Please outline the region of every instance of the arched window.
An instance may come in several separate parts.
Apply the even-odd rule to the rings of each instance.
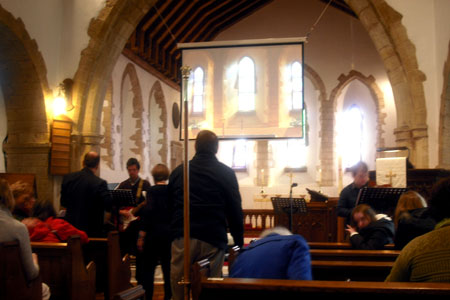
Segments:
[[[297,61],[296,61],[291,64],[290,69],[290,98],[288,102],[288,110],[299,110],[303,108],[303,92],[302,94],[303,87],[302,72],[302,68],[301,64]]]
[[[238,80],[238,91],[239,95],[238,100],[238,110],[243,112],[247,111],[251,111],[255,110],[255,68],[253,60],[246,56],[241,59],[239,63]]]
[[[232,168],[235,169],[245,169],[247,164],[247,145],[246,140],[242,139],[240,139],[235,141],[233,149],[233,153]]]
[[[303,139],[288,139],[287,142],[287,164],[286,168],[292,170],[303,168],[306,166],[306,155],[305,140]]]
[[[194,72],[193,75],[193,91],[192,112],[195,113],[203,113],[204,109],[204,76],[204,72],[202,68],[201,67],[197,67]]]
[[[363,135],[363,125],[364,117],[362,112],[360,108],[356,105],[351,105],[343,114],[341,117],[339,129],[338,133],[339,135],[339,152],[342,159],[342,166],[344,169],[352,166],[356,164],[357,162],[362,160],[363,142],[364,144]]]

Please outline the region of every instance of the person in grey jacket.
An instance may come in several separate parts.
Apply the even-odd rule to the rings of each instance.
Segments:
[[[0,243],[17,240],[19,244],[21,253],[20,255],[24,269],[24,271],[28,281],[31,281],[39,276],[39,268],[37,254],[32,253],[29,235],[26,225],[13,218],[11,211],[14,207],[15,202],[8,183],[5,179],[0,179]],[[43,282],[42,289],[43,299],[50,299],[50,292],[48,286]]]

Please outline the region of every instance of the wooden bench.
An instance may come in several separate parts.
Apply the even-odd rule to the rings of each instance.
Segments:
[[[314,280],[339,281],[373,281],[380,282],[384,281],[389,274],[395,262],[373,261],[313,261],[311,263],[312,275]]]
[[[364,250],[342,249],[310,249],[311,260],[316,260],[321,261],[325,260],[338,261],[391,261],[391,262],[395,261],[398,256],[400,252],[399,250]]]
[[[30,282],[28,282],[25,274],[20,253],[20,247],[17,241],[9,242],[0,243],[0,299],[29,300],[38,300],[42,299],[42,280],[40,275],[35,279]]]
[[[33,242],[31,244],[33,252],[37,254],[39,262],[42,279],[50,288],[52,299],[90,299],[95,300],[95,277],[96,272],[95,263],[91,262],[86,266],[83,257],[81,246],[81,242],[79,236],[74,236],[69,238],[68,243],[55,243]]]
[[[232,278],[207,278],[205,272],[199,271],[205,268],[206,264],[202,261],[202,266],[193,267],[192,281],[192,292],[194,300],[212,299],[219,300],[241,300],[256,299],[260,300],[287,299],[308,299],[314,297],[345,297],[346,300],[356,299],[360,300],[363,297],[381,297],[384,299],[398,299],[399,296],[405,296],[409,299],[447,299],[450,295],[450,283],[401,283],[328,281],[314,280],[310,281],[290,280],[256,279]]]
[[[353,249],[351,243],[345,242],[339,242],[335,243],[331,242],[308,242],[310,249]],[[395,249],[394,244],[389,244],[385,245],[384,250],[393,250]]]
[[[132,287],[131,282],[131,277],[130,260],[129,255],[121,256],[119,240],[119,234],[116,230],[108,233],[108,238],[90,238],[88,244],[84,245],[83,249],[86,257],[90,260],[94,261],[97,267],[97,292],[104,292],[104,296],[105,300],[113,299],[114,295],[120,292],[127,290]]]

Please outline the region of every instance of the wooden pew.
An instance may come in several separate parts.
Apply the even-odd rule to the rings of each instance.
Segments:
[[[337,281],[369,281],[380,282],[384,281],[389,274],[394,262],[382,261],[313,261],[311,263],[312,275],[314,280]]]
[[[381,297],[384,299],[396,299],[404,295],[410,299],[447,299],[450,295],[450,283],[400,283],[328,281],[314,280],[310,281],[290,280],[256,279],[232,278],[208,278],[200,270],[206,266],[204,261],[201,266],[193,269],[192,278],[201,278],[196,280],[192,280],[192,292],[194,300],[212,299],[219,300],[241,300],[256,299],[260,300],[287,299],[308,299],[314,297],[345,297],[346,300],[356,299],[360,300],[363,297]]]
[[[121,256],[119,240],[119,234],[116,230],[108,233],[108,238],[90,238],[88,244],[84,245],[85,256],[92,260],[96,263],[98,276],[97,277],[97,292],[104,292],[104,296],[105,300],[113,299],[113,297],[118,293],[127,290],[132,287],[131,282],[131,277],[130,260],[128,255]]]
[[[351,243],[347,242],[339,242],[335,243],[331,242],[308,242],[310,249],[353,249]],[[394,244],[389,244],[385,245],[384,250],[395,250]]]
[[[310,249],[311,260],[316,260],[321,261],[325,260],[332,261],[391,261],[391,262],[395,261],[398,256],[400,252],[399,250],[364,250],[342,249]]]
[[[55,243],[33,242],[31,244],[34,253],[38,255],[40,270],[42,277],[42,281],[49,285],[52,296],[52,299],[90,299],[95,300],[95,275],[96,271],[94,262],[90,262],[87,266],[84,261],[81,246],[81,242],[79,236],[74,236],[69,238],[68,243]]]
[[[20,247],[17,241],[9,242],[0,243],[0,299],[31,300],[38,300],[42,299],[42,280],[40,275],[35,279],[28,283],[24,270],[20,254]]]

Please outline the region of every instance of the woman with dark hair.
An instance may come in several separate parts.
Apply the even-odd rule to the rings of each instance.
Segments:
[[[63,219],[56,217],[56,213],[52,203],[46,201],[42,201],[35,204],[32,211],[32,218],[26,223],[30,236],[30,240],[34,242],[66,242],[71,235],[79,235],[83,245],[89,241],[87,234],[83,231],[79,230]]]
[[[357,205],[352,212],[352,226],[348,224],[346,230],[350,235],[350,241],[354,249],[383,249],[386,244],[393,243],[394,233],[394,224],[390,218],[383,214],[376,214],[374,210],[369,206],[365,204]]]

